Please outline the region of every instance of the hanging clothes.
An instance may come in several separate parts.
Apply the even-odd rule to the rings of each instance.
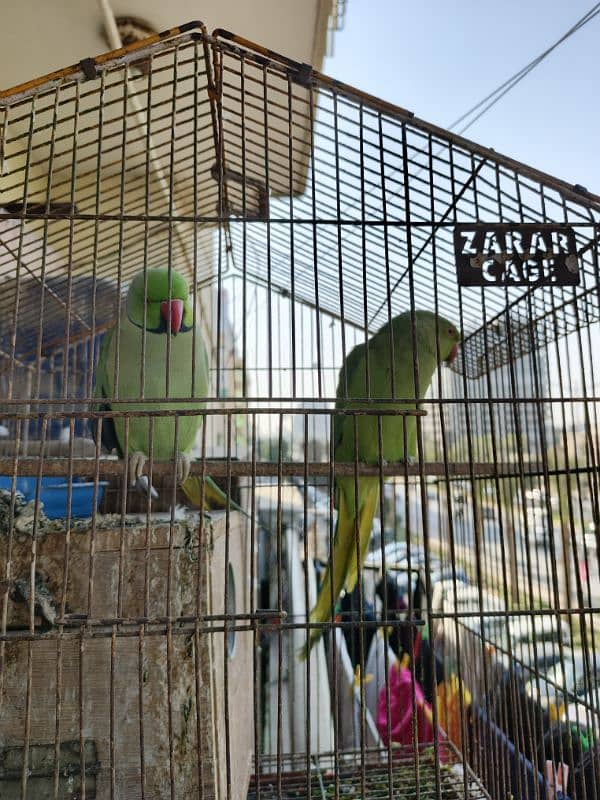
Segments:
[[[382,687],[379,696],[377,719],[377,728],[385,746],[390,742],[408,746],[433,744],[435,740],[432,709],[424,696],[423,690],[410,669],[408,656],[404,656],[402,660],[397,660],[391,665],[388,678],[389,690],[389,706],[388,708],[386,686]]]

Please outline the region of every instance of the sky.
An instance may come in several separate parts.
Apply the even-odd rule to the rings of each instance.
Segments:
[[[344,28],[335,35],[333,56],[327,58],[322,69],[326,74],[409,110],[426,121],[446,127],[557,40],[595,4],[590,0],[501,0],[456,0],[447,3],[440,0],[348,0]],[[464,134],[467,138],[567,181],[585,186],[589,191],[600,195],[600,14],[562,44]]]

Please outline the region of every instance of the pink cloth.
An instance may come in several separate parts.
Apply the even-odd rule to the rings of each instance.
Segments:
[[[413,733],[413,722],[416,721],[416,742],[417,746],[434,743],[434,731],[431,706],[425,699],[420,684],[413,678],[411,670],[398,661],[391,665],[389,672],[389,713],[391,738],[392,742],[411,746],[415,743]],[[388,722],[386,686],[382,686],[378,699],[377,728],[385,745],[388,746]]]

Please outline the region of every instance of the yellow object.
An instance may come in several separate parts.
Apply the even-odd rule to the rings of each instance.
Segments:
[[[189,504],[199,509],[202,505],[202,510],[206,511],[215,510],[222,510],[227,507],[228,499],[227,494],[220,489],[211,478],[205,477],[203,482],[200,476],[194,475],[190,475],[185,481],[181,483],[181,488]],[[237,509],[237,505],[230,500],[231,507]]]
[[[462,748],[462,721],[464,713],[471,703],[471,695],[457,675],[453,674],[452,676],[438,685],[436,693],[437,697],[438,715],[439,724],[444,730],[451,741],[460,749]],[[461,708],[461,694],[462,696],[462,711]]]
[[[354,689],[360,689],[361,683],[362,681],[365,685],[369,683],[374,679],[374,675],[371,673],[366,673],[363,680],[361,676],[361,669],[360,664],[357,664],[355,669],[354,676]]]
[[[549,705],[549,715],[551,722],[555,722],[564,719],[566,710],[563,702],[559,706],[555,703],[551,702]]]

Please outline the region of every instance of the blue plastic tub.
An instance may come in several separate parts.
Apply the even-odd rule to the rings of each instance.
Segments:
[[[42,477],[40,485],[40,500],[43,504],[43,512],[50,519],[67,517],[68,482],[62,477]],[[71,490],[71,517],[91,517],[93,512],[94,482],[86,482],[81,479],[73,479]],[[35,500],[37,477],[16,477],[16,490],[24,496],[26,501]],[[0,476],[0,489],[11,490],[12,484],[12,476]],[[103,497],[105,487],[109,484],[105,481],[99,481],[97,493],[97,509]]]

